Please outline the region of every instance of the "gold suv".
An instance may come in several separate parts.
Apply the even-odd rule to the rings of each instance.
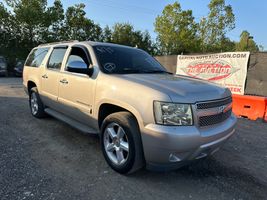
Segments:
[[[44,117],[48,114],[63,121],[84,132],[100,135],[101,145],[104,157],[111,168],[120,173],[131,173],[145,166],[150,169],[160,170],[175,169],[191,161],[205,157],[212,154],[219,149],[224,142],[235,132],[236,117],[232,113],[232,103],[231,92],[227,89],[202,80],[184,76],[174,75],[168,72],[152,57],[147,53],[140,49],[113,44],[94,42],[85,42],[72,41],[40,45],[33,49],[26,60],[23,73],[23,83],[26,91],[29,95],[29,103],[32,115],[38,118]]]

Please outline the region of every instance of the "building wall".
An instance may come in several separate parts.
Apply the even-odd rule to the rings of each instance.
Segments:
[[[157,56],[155,57],[169,72],[176,73],[177,59],[177,55],[170,55],[168,56]]]

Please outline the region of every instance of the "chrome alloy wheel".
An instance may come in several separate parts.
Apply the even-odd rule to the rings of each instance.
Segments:
[[[111,123],[105,128],[103,140],[105,151],[108,157],[114,164],[118,166],[122,165],[127,161],[129,154],[129,144],[127,136],[125,132],[121,126],[116,123]]]
[[[30,104],[31,102],[31,111],[33,115],[36,115],[38,111],[38,100],[35,92],[32,92],[31,97]]]

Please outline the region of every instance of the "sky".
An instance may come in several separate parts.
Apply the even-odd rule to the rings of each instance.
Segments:
[[[70,0],[61,0],[65,9],[69,6],[79,3],[84,3],[86,6],[85,10],[88,18],[92,19],[103,27],[107,25],[111,26],[118,22],[130,22],[137,30],[148,30],[154,40],[156,38],[156,34],[154,31],[154,25],[155,19],[162,11],[166,5],[175,2],[175,0]],[[266,51],[267,49],[267,0],[226,0],[226,3],[231,5],[236,18],[236,28],[227,34],[229,38],[235,41],[238,41],[240,35],[243,30],[247,30],[251,34],[258,45],[262,45]],[[202,17],[208,15],[208,5],[210,0],[178,0],[183,10],[191,9],[197,22]],[[48,0],[49,5],[53,4],[53,0]]]

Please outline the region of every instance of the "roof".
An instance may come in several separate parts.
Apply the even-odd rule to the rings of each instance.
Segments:
[[[81,41],[75,40],[71,40],[69,41],[64,41],[49,43],[41,44],[37,47],[43,47],[59,45],[67,45],[71,43],[80,44],[89,44],[91,46],[107,46],[120,47],[131,48],[135,48],[133,47],[122,45],[111,43],[100,42],[90,41]]]

